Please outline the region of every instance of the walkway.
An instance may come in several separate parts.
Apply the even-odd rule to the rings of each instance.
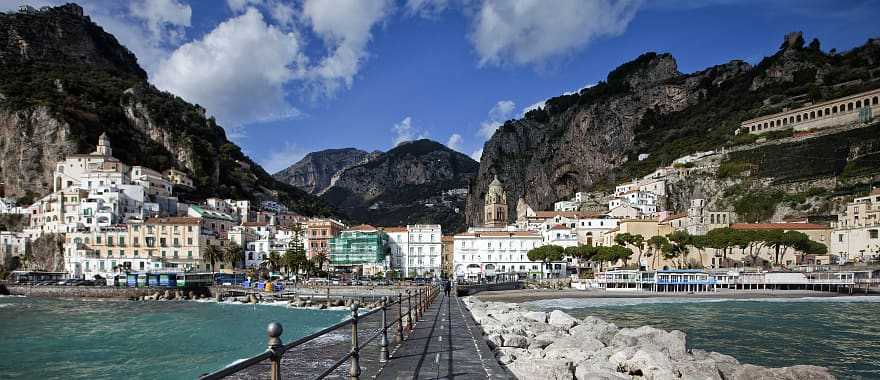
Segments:
[[[401,345],[391,352],[391,357],[374,377],[380,379],[509,379],[510,375],[497,362],[482,337],[482,333],[467,310],[462,305],[457,296],[446,297],[441,294],[424,314],[423,318],[415,324],[415,329]]]

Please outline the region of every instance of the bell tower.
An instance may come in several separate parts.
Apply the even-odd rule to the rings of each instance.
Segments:
[[[92,155],[96,155],[108,157],[112,156],[112,150],[109,139],[107,136],[106,131],[100,135],[97,146],[96,150]]]
[[[506,199],[506,194],[501,183],[496,175],[489,186],[485,199],[484,206],[484,227],[507,227],[508,219],[507,215],[508,209]]]

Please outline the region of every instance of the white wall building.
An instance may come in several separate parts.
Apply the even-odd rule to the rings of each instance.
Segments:
[[[468,231],[454,236],[453,249],[453,271],[456,279],[475,281],[486,279],[493,279],[500,276],[511,279],[516,278],[532,278],[565,277],[567,265],[565,261],[551,263],[547,266],[543,263],[530,261],[527,256],[529,250],[543,245],[543,237],[539,232],[529,231]]]
[[[440,225],[434,224],[420,224],[403,227],[389,227],[382,230],[389,236],[388,244],[391,255],[391,268],[399,270],[402,276],[409,277],[424,276],[439,277],[442,270],[442,229]]]
[[[839,256],[841,262],[875,262],[880,260],[880,189],[874,189],[866,196],[855,198],[853,202],[848,204],[845,212],[838,215],[838,221],[833,225],[834,229],[831,235],[831,244],[829,253]]]

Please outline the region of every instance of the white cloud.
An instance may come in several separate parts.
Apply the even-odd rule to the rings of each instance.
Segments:
[[[515,108],[515,103],[510,100],[500,100],[490,110],[488,114],[489,118],[482,122],[478,131],[478,135],[483,137],[485,140],[491,138],[497,128],[504,124],[502,123],[513,116],[513,112]]]
[[[237,13],[246,10],[250,6],[262,5],[262,0],[227,0],[227,5],[232,11]]]
[[[316,34],[322,38],[328,50],[329,55],[322,59],[319,65],[309,70],[308,76],[319,83],[319,88],[325,95],[332,95],[342,86],[349,88],[363,61],[367,57],[366,46],[372,37],[371,32],[372,27],[385,18],[392,8],[389,0],[306,0],[303,5],[302,14],[304,22],[308,23]]]
[[[394,132],[394,136],[392,140],[394,147],[404,142],[420,139],[427,138],[429,134],[425,131],[420,131],[412,125],[412,119],[410,116],[406,116],[401,122],[394,124],[392,131]]]
[[[405,6],[405,11],[408,16],[416,15],[428,18],[432,18],[437,16],[448,8],[449,4],[449,0],[407,0]]]
[[[299,75],[305,63],[305,58],[301,51],[297,34],[284,32],[265,22],[261,13],[254,8],[249,8],[245,13],[223,22],[199,40],[182,45],[165,61],[161,63],[155,77],[155,84],[192,102],[201,104],[229,129],[244,123],[274,120],[298,116],[300,112],[288,103],[283,85]]]
[[[585,46],[597,38],[622,34],[634,16],[641,2],[637,0],[595,0],[591,1],[571,0],[557,0],[552,2],[552,6],[542,0],[483,0],[479,10],[475,16],[471,39],[479,56],[480,65],[509,63],[520,64],[542,64],[547,58],[563,55]]]
[[[470,157],[476,161],[478,161],[479,162],[483,153],[483,148],[480,148],[471,153]]]
[[[463,142],[463,138],[460,134],[454,133],[449,137],[449,138],[446,144],[449,148],[457,151],[461,151],[462,146]]]
[[[175,0],[142,0],[134,2],[129,5],[130,14],[134,17],[144,20],[147,29],[150,33],[153,39],[159,41],[168,41],[171,43],[176,43],[181,40],[185,33],[185,28],[190,27],[191,23],[192,10],[189,5],[180,3]]]
[[[268,173],[275,173],[286,168],[302,159],[306,154],[307,152],[296,145],[287,141],[282,149],[271,152],[267,158],[259,163],[265,168]]]

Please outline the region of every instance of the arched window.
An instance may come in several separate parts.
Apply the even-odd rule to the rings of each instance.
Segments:
[[[784,117],[782,125],[784,126],[788,124],[788,120],[789,119],[785,118]]]
[[[770,121],[770,127],[772,127],[770,128],[775,127],[775,121]]]
[[[874,105],[878,105],[878,101],[880,101],[876,95],[874,98],[873,96],[872,104]]]
[[[816,117],[816,112],[814,111],[813,110],[810,114],[810,119],[815,119]]]
[[[837,113],[837,106],[833,106],[832,109],[832,113],[835,114]]]
[[[847,109],[848,111],[852,111],[854,109],[854,105],[851,101],[849,104],[848,102]]]
[[[768,124],[766,121],[763,126],[763,129],[767,129],[768,128]]]
[[[751,127],[751,131],[753,132],[756,131],[755,125],[752,125]]]
[[[793,116],[792,115],[789,119],[789,123],[792,124],[795,122],[795,117]]]
[[[796,122],[801,122],[801,115],[797,115],[796,118]]]
[[[855,104],[855,107],[856,109],[861,108],[861,100],[857,100]]]

